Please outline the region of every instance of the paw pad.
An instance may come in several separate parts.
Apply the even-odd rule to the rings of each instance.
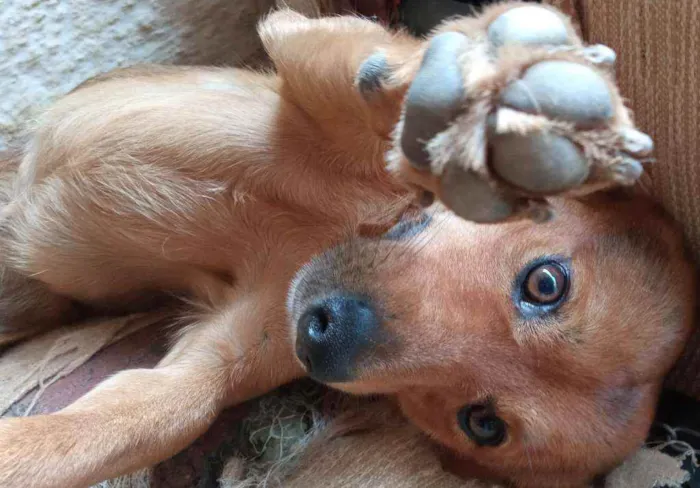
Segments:
[[[571,41],[567,26],[555,12],[538,6],[526,6],[512,9],[499,16],[488,28],[487,33],[489,42],[496,48],[506,44],[539,45],[558,45],[569,44]]]
[[[430,157],[425,148],[425,143],[447,127],[460,109],[464,95],[463,80],[458,59],[459,54],[464,50],[469,41],[464,35],[454,32],[447,32],[434,37],[431,41],[424,55],[420,69],[406,95],[403,133],[401,137],[401,147],[407,158],[417,167],[426,168],[430,165]]]
[[[614,112],[611,94],[606,82],[597,72],[587,66],[567,61],[543,61],[527,69],[522,78],[508,86],[502,93],[500,99],[501,104],[529,114],[544,115],[553,119],[570,122],[583,129],[588,129],[604,125],[612,118]]]
[[[381,90],[382,81],[385,79],[389,69],[387,59],[385,54],[381,52],[376,52],[368,57],[361,65],[356,78],[356,85],[361,95],[366,99],[368,99]]]
[[[566,137],[544,132],[537,132],[532,134],[522,135],[515,133],[498,134],[489,139],[490,163],[493,170],[506,182],[532,193],[551,194],[561,192],[581,184],[587,179],[589,172],[588,164],[584,156],[577,146]]]
[[[463,218],[475,222],[487,223],[503,221],[508,218],[515,212],[517,203],[514,198],[499,191],[487,181],[472,171],[465,170],[457,165],[448,165],[443,176],[443,200],[446,205]]]

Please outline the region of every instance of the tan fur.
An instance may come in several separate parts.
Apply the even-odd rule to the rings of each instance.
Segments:
[[[294,355],[285,308],[287,290],[294,274],[314,256],[351,239],[334,251],[337,261],[319,260],[305,269],[309,273],[331,267],[379,293],[397,314],[386,326],[402,346],[387,351],[379,371],[367,367],[356,381],[338,386],[349,391],[395,394],[406,416],[460,459],[468,457],[475,470],[525,486],[577,485],[615,465],[644,439],[661,381],[680,349],[689,327],[694,285],[675,229],[648,204],[640,200],[557,202],[558,218],[542,227],[526,222],[474,227],[435,205],[435,225],[414,239],[396,244],[356,238],[368,229],[388,229],[409,206],[412,195],[398,182],[408,174],[385,172],[384,154],[392,148],[391,134],[400,117],[402,97],[423,48],[419,41],[354,17],[310,20],[287,10],[271,14],[260,27],[261,37],[277,68],[277,75],[213,68],[134,68],[92,80],[54,105],[42,118],[21,162],[10,202],[3,208],[0,241],[4,271],[25,279],[27,299],[38,306],[1,310],[12,317],[0,326],[2,337],[13,339],[34,329],[21,327],[25,309],[40,312],[46,326],[66,320],[60,304],[75,300],[100,308],[135,302],[147,304],[153,292],[179,293],[195,304],[196,319],[179,336],[170,353],[155,369],[120,372],[67,408],[53,415],[0,421],[0,486],[80,487],[147,466],[177,452],[202,433],[221,410],[304,375]],[[518,322],[509,305],[510,280],[528,258],[553,250],[572,256],[580,276],[562,322],[534,329]],[[485,395],[495,395],[512,430],[506,446],[477,450],[456,427],[455,410]],[[376,49],[383,49],[394,67],[393,86],[380,100],[365,102],[352,85],[360,63]],[[58,308],[39,309],[49,296]]]
[[[485,488],[489,485],[475,481],[467,482],[443,470],[434,449],[421,432],[409,424],[396,422],[397,412],[375,405],[368,405],[366,415],[360,414],[354,417],[338,419],[324,432],[310,443],[291,476],[284,480],[284,486],[290,488],[305,488],[319,486],[338,487],[372,487],[431,488]]]

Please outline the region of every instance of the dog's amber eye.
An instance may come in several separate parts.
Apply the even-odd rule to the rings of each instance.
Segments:
[[[568,283],[568,278],[564,269],[557,263],[550,262],[541,265],[531,270],[527,276],[524,285],[525,296],[528,301],[539,304],[550,304],[556,302],[563,296],[567,289]]]
[[[506,423],[495,414],[490,406],[481,404],[464,406],[458,413],[458,421],[461,428],[467,435],[471,439],[479,446],[496,446],[502,444],[506,437]]]

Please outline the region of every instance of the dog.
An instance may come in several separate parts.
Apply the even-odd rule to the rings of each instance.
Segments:
[[[478,17],[450,19],[426,39],[418,39],[355,16],[310,19],[288,10],[274,11],[260,23],[259,32],[276,73],[214,68],[150,66],[126,68],[88,80],[42,115],[21,158],[6,162],[0,245],[3,265],[0,337],[7,343],[94,311],[137,310],[163,294],[184,297],[188,321],[157,368],[121,371],[58,413],[0,421],[0,487],[81,487],[153,464],[178,452],[204,432],[221,410],[306,375],[349,393],[390,395],[407,418],[440,446],[444,466],[461,475],[505,482],[518,486],[583,486],[616,466],[645,440],[661,385],[691,330],[695,282],[679,230],[652,202],[621,187],[635,183],[652,148],[651,138],[636,130],[612,79],[613,51],[603,46],[584,46],[565,16],[550,7],[509,1],[484,10]]]

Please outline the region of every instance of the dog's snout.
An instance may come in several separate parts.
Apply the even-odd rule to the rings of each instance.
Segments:
[[[317,380],[330,383],[348,381],[352,379],[359,354],[372,342],[372,338],[379,327],[380,322],[371,301],[365,297],[350,295],[336,295],[316,302],[308,307],[299,319],[297,326],[296,352],[299,359],[305,366],[310,376]]]

